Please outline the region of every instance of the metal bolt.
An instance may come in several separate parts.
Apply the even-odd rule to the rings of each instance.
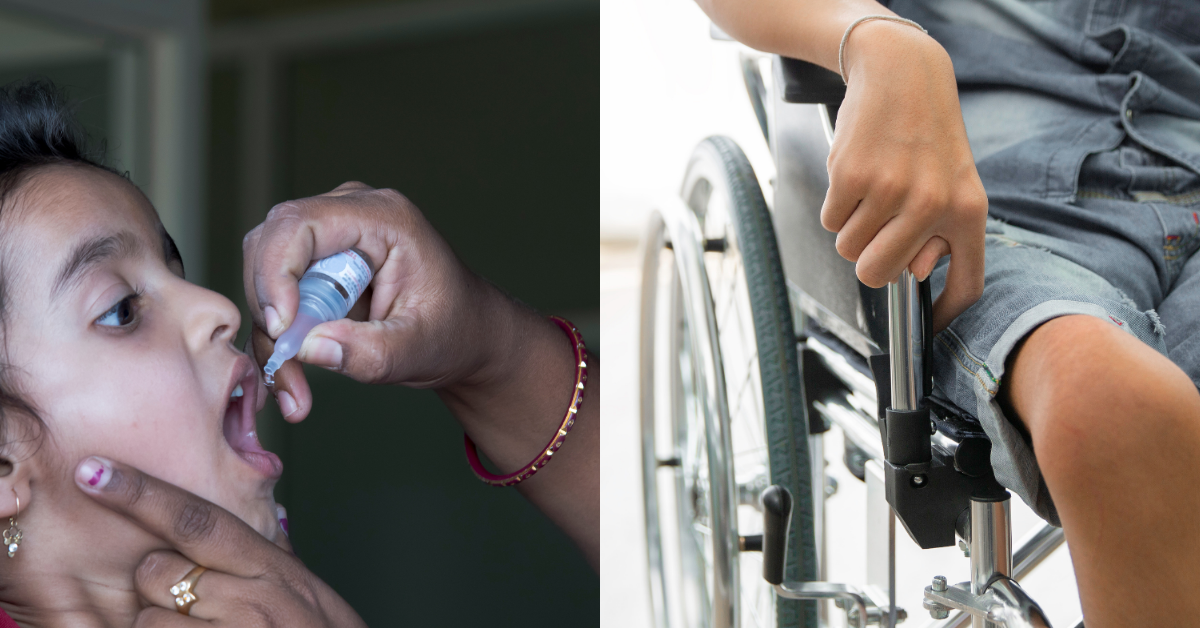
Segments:
[[[947,581],[944,576],[938,575],[933,578],[932,586],[932,590],[936,592],[942,592],[946,591],[947,587]]]
[[[1131,120],[1133,119],[1134,113],[1132,109],[1128,109],[1125,111],[1125,115],[1127,119]]]
[[[964,540],[959,540],[958,545],[959,549],[963,552],[964,557],[970,557],[970,549],[968,544]]]
[[[827,476],[824,491],[826,497],[830,497],[836,494],[839,486],[836,478],[831,476]]]
[[[933,619],[945,619],[948,617],[950,609],[946,606],[928,599],[927,597],[923,602],[923,606],[930,614]]]
[[[937,433],[937,428],[936,423],[932,420],[930,420],[930,424],[931,434],[932,435]]]
[[[914,475],[911,479],[911,483],[915,488],[919,488],[923,487],[926,483],[927,479],[925,475]]]

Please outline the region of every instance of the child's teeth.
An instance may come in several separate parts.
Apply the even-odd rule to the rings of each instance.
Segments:
[[[242,397],[244,393],[241,385],[240,384],[231,392],[231,397]]]

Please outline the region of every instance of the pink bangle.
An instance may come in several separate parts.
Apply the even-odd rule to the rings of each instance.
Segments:
[[[556,451],[561,447],[574,424],[576,414],[583,401],[584,391],[584,384],[587,380],[586,347],[582,337],[573,324],[562,318],[555,316],[548,317],[566,333],[571,342],[576,364],[575,381],[571,402],[558,430],[550,441],[531,462],[514,473],[506,475],[499,475],[491,473],[485,469],[479,458],[476,446],[469,436],[464,433],[464,441],[468,463],[476,475],[487,484],[500,487],[514,485],[533,476],[549,462]]]

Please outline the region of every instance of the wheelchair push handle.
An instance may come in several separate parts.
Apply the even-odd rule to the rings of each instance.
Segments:
[[[905,269],[896,282],[888,284],[889,346],[890,363],[891,409],[901,411],[917,410],[924,395],[924,314],[922,310],[921,285],[909,270]]]
[[[927,341],[931,339],[931,312],[928,285],[918,281],[906,268],[897,281],[888,285],[890,403],[886,411],[884,446],[888,462],[901,466],[916,463],[925,463],[931,461],[930,424],[929,410],[922,402],[929,391],[929,375],[927,371]]]

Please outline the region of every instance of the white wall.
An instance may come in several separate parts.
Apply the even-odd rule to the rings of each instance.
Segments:
[[[768,149],[759,129],[744,86],[738,64],[739,44],[709,38],[709,20],[695,4],[687,0],[602,0],[601,5],[600,240],[635,240],[640,236],[647,212],[662,194],[677,193],[691,149],[707,135],[728,134],[744,148],[762,181],[773,175]]]

